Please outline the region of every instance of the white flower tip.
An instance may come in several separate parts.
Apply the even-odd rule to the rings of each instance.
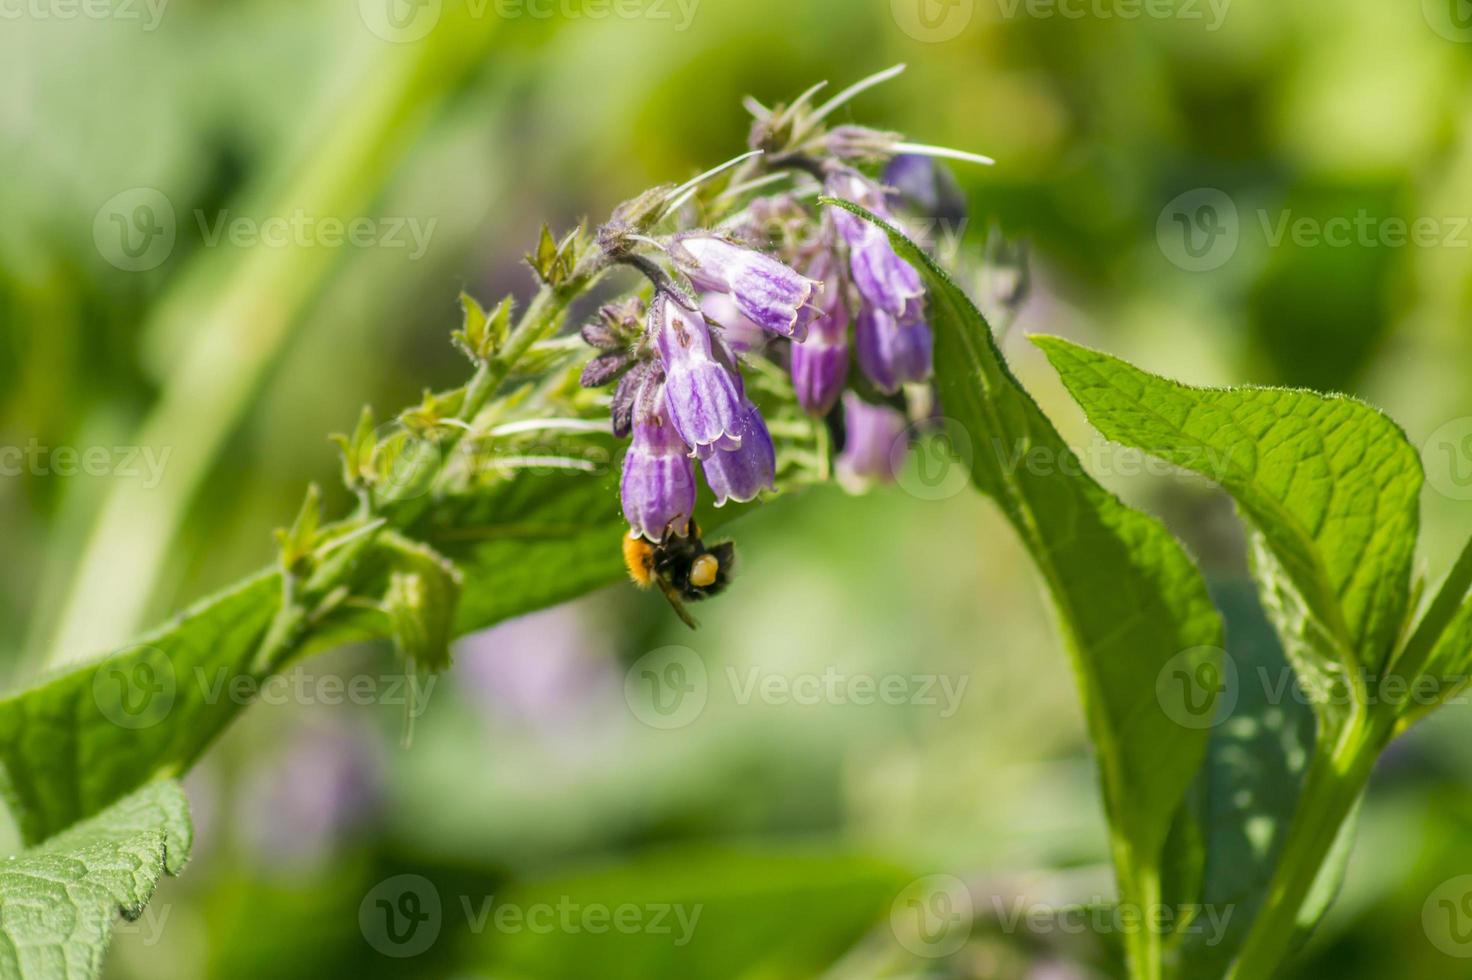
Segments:
[[[995,159],[983,155],[952,148],[906,142],[896,142],[890,145],[894,152],[958,160],[983,165],[995,165]]]
[[[908,66],[904,63],[900,63],[862,79],[843,90],[814,112],[812,118],[814,122],[824,119],[836,109],[868,89],[887,81],[903,73]]]

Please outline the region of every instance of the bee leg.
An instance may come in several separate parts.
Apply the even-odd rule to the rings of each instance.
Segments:
[[[661,583],[661,589],[669,603],[679,617],[691,630],[699,629],[699,623],[689,612],[676,590]]]

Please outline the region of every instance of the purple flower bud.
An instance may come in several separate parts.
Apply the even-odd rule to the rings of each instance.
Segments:
[[[580,331],[581,338],[590,346],[603,350],[613,350],[624,346],[622,339],[615,335],[604,323],[592,322],[583,326]]]
[[[769,256],[708,233],[680,236],[671,247],[670,254],[677,267],[700,289],[731,294],[743,315],[767,332],[801,340],[813,313],[810,304],[820,286]]]
[[[807,339],[792,346],[790,370],[797,399],[805,411],[814,416],[824,416],[832,409],[847,380],[849,359],[848,331],[849,314],[842,287],[842,279],[829,275],[825,280],[822,308],[811,323]],[[815,266],[809,273],[817,274],[819,266]]]
[[[657,362],[650,360],[639,360],[620,380],[611,398],[610,411],[613,436],[624,438],[630,435],[637,401],[646,384],[652,379],[662,384],[663,374]]]
[[[860,492],[876,482],[891,482],[894,478],[898,464],[903,458],[906,421],[902,413],[890,407],[866,403],[854,392],[846,392],[843,397],[845,432],[845,444],[836,461],[835,468],[840,484],[850,492]]]
[[[883,180],[886,185],[895,189],[895,195],[925,215],[936,220],[953,231],[959,231],[966,218],[967,206],[966,198],[949,169],[931,157],[913,154],[901,154],[893,159],[884,171]]]
[[[742,354],[762,348],[769,338],[766,332],[744,315],[730,294],[711,292],[703,295],[701,302],[702,312],[721,327],[723,338],[734,352]]]
[[[835,223],[849,246],[851,270],[855,284],[867,303],[898,317],[923,295],[923,285],[917,271],[894,251],[886,232],[878,226],[846,212],[835,213]],[[882,189],[856,173],[848,172],[835,175],[829,182],[829,192],[833,195],[859,204],[886,221],[890,219]]]
[[[743,502],[752,500],[764,489],[770,489],[774,486],[775,472],[775,451],[770,434],[758,409],[748,401],[743,407],[740,448],[732,451],[716,451],[702,461],[702,470],[706,480],[716,497],[716,505],[721,507],[728,499]]]
[[[624,459],[620,488],[623,513],[633,532],[656,542],[669,529],[685,535],[695,505],[696,493],[693,469],[686,446],[666,414],[662,386],[651,380],[640,393],[634,415],[632,444]]]
[[[586,324],[580,331],[583,340],[591,346],[601,350],[610,351],[632,346],[640,334],[645,314],[643,301],[636,296],[625,300],[607,304],[600,308],[597,319]]]
[[[866,305],[860,310],[856,324],[855,333],[859,366],[876,388],[887,394],[895,393],[903,384],[923,381],[929,377],[932,369],[932,338],[930,330],[921,313],[922,308],[918,299],[904,318],[895,318],[884,310]]]
[[[631,351],[619,350],[599,354],[588,362],[580,377],[580,385],[585,388],[596,388],[604,386],[620,377],[633,366],[634,356]]]
[[[740,445],[739,422],[742,407],[740,378],[732,368],[714,356],[711,336],[702,316],[688,311],[667,295],[659,294],[650,310],[651,327],[666,373],[665,396],[669,417],[680,437],[702,455],[711,447],[733,449]]]

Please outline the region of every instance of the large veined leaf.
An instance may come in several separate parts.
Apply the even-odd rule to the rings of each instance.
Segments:
[[[1161,853],[1173,820],[1206,750],[1207,728],[1182,725],[1172,718],[1157,691],[1157,678],[1175,669],[1188,676],[1213,667],[1222,639],[1221,624],[1199,572],[1179,544],[1158,521],[1125,505],[1077,467],[1075,454],[1008,369],[979,310],[936,264],[902,234],[888,229],[897,252],[918,269],[929,287],[927,312],[935,334],[936,381],[944,414],[964,427],[972,443],[971,476],[976,487],[996,501],[1035,559],[1062,623],[1097,756],[1111,828],[1115,866],[1124,900],[1138,908],[1159,901]],[[1136,975],[1156,976],[1159,953],[1147,935],[1134,952]],[[1046,454],[1055,466],[1017,465]],[[873,222],[874,216],[843,202],[831,202]]]
[[[157,781],[114,804],[96,816],[0,865],[0,976],[42,980],[88,980],[99,975],[112,928],[119,915],[130,919],[140,916],[162,874],[178,874],[188,858],[193,836],[183,789],[174,781]]]
[[[1094,424],[1105,436],[1211,478],[1231,494],[1253,525],[1253,567],[1291,658],[1307,684],[1331,683],[1354,668],[1377,672],[1393,653],[1407,617],[1423,475],[1420,460],[1401,429],[1383,413],[1355,399],[1300,390],[1253,387],[1226,389],[1194,388],[1152,375],[1116,358],[1057,338],[1035,338]]]
[[[1055,338],[1035,338],[1096,427],[1106,436],[1206,476],[1227,490],[1251,524],[1250,556],[1260,595],[1298,679],[1263,668],[1260,650],[1245,657],[1254,671],[1237,679],[1237,708],[1215,736],[1207,780],[1216,807],[1246,807],[1246,813],[1207,813],[1205,902],[1231,904],[1249,917],[1267,900],[1283,835],[1303,793],[1303,763],[1333,743],[1360,695],[1351,686],[1375,679],[1396,654],[1408,617],[1422,475],[1418,456],[1397,424],[1375,409],[1352,398],[1276,388],[1197,389],[1149,374],[1116,358]],[[1352,842],[1352,816],[1346,816],[1296,919],[1300,937],[1308,933],[1335,897]],[[1184,947],[1188,975],[1218,970],[1239,947],[1245,933],[1238,926],[1216,948]],[[1453,615],[1460,596],[1453,581],[1421,631],[1427,648]],[[1313,743],[1285,724],[1306,698],[1319,722]],[[1262,738],[1278,728],[1268,751],[1242,752],[1233,734]]]

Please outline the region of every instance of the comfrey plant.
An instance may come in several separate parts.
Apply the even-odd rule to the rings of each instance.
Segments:
[[[635,268],[648,279],[643,294],[605,306],[580,335],[596,351],[579,378],[585,389],[612,387],[609,408],[613,435],[632,440],[621,469],[620,502],[630,528],[624,556],[635,582],[658,585],[687,624],[695,625],[683,605],[721,592],[729,580],[730,546],[706,549],[694,516],[699,497],[697,467],[717,506],[749,502],[778,486],[779,456],[764,409],[807,451],[783,453],[784,486],[824,480],[836,449],[840,483],[854,491],[892,477],[906,447],[906,417],[920,422],[931,409],[932,339],[920,274],[897,254],[884,229],[851,213],[820,210],[808,201],[820,192],[854,204],[889,222],[898,190],[858,168],[883,165],[912,182],[931,165],[925,153],[991,163],[983,156],[905,143],[894,135],[849,125],[826,129],[824,120],[855,95],[894,72],[863,81],[814,108],[815,87],[787,107],[769,109],[753,101],[752,151],[727,166],[740,167],[717,195],[695,196],[704,182],[723,174],[722,167],[679,189],[658,189],[622,207],[596,237],[607,261]],[[1026,290],[1018,288],[1005,301],[1015,308]],[[670,222],[697,226],[657,233]],[[841,414],[828,418],[850,387]],[[750,194],[782,184],[773,194]]]
[[[0,699],[0,789],[28,849],[0,866],[0,977],[96,977],[113,918],[139,915],[161,874],[182,868],[192,833],[178,779],[233,718],[242,702],[218,692],[258,686],[312,653],[349,641],[386,637],[416,670],[444,667],[451,639],[616,581],[626,573],[662,589],[679,611],[729,584],[735,547],[701,537],[759,497],[832,481],[856,491],[893,477],[908,445],[939,418],[972,441],[964,460],[974,487],[995,502],[1031,556],[1057,615],[1095,752],[1118,892],[1112,923],[1132,978],[1270,977],[1328,907],[1349,846],[1351,819],[1378,755],[1397,735],[1462,688],[1472,661],[1472,547],[1428,603],[1413,572],[1422,466],[1401,429],[1363,402],[1301,390],[1189,388],[1057,338],[1034,339],[1103,434],[1213,479],[1236,501],[1250,533],[1253,572],[1282,651],[1229,646],[1202,574],[1160,522],[1123,504],[1089,477],[1043,412],[1009,371],[988,320],[938,261],[897,227],[904,210],[954,218],[957,195],[927,156],[974,156],[910,144],[888,132],[828,124],[835,110],[893,69],[815,106],[816,87],[784,108],[754,103],[751,152],[680,187],[658,187],[621,206],[596,232],[543,233],[529,260],[541,287],[516,316],[509,298],[489,311],[465,297],[465,325],[453,337],[474,366],[471,379],[378,425],[369,410],[339,443],[355,510],[327,523],[314,489],[281,541],[275,566],[197,605],[131,645]],[[1027,292],[1026,262],[1017,248],[994,236],[987,245],[981,300],[1002,331]],[[1302,714],[1248,680],[1275,660],[1290,665],[1313,698]],[[634,270],[637,286],[570,328],[573,312],[616,269]],[[1018,467],[1017,449],[1072,465]]]

